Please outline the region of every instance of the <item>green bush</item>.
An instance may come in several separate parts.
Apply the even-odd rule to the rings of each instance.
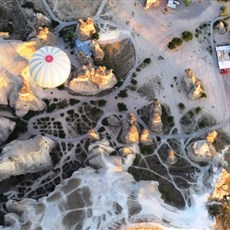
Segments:
[[[151,58],[145,58],[143,62],[146,64],[152,63],[151,62]]]
[[[135,71],[132,75],[132,76],[134,79],[137,75]]]
[[[108,101],[102,99],[98,101],[98,106],[101,107],[105,106],[107,102]]]
[[[91,35],[91,39],[99,40],[97,39],[99,39],[99,35],[96,31],[96,33],[94,33]]]
[[[124,103],[120,102],[122,103],[118,103],[117,106],[119,111],[127,111],[127,107]]]
[[[137,81],[134,79],[132,79],[131,82],[134,86],[135,85],[137,84]]]
[[[178,108],[182,110],[185,109],[185,105],[182,103],[180,103],[176,106],[178,106]]]
[[[182,39],[185,41],[189,41],[193,39],[193,35],[192,32],[188,31],[184,31],[182,34]]]
[[[123,90],[122,90],[118,93],[118,97],[124,98],[128,97],[128,94],[126,89]]]
[[[184,41],[180,38],[178,38],[176,37],[172,39],[172,41],[176,46],[180,46],[183,42]]]
[[[190,0],[184,0],[185,6],[189,6],[190,4]]]
[[[172,41],[168,43],[168,48],[171,49],[175,49],[176,47],[176,46]]]

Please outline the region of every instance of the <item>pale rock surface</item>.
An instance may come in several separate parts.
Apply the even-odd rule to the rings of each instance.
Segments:
[[[9,36],[9,32],[0,32],[0,38],[8,38]]]
[[[151,144],[153,140],[148,130],[147,129],[143,129],[140,136],[140,142],[145,145],[147,145]]]
[[[159,99],[155,98],[152,102],[150,109],[150,113],[152,114],[156,113],[161,116],[162,114],[162,109],[161,104]]]
[[[163,124],[161,118],[161,116],[157,113],[150,113],[149,126],[152,131],[157,133],[161,133],[163,128]]]
[[[205,140],[199,140],[194,142],[193,142],[187,147],[188,155],[193,161],[198,162],[204,162],[208,163],[208,162],[212,161],[213,158],[217,153],[213,145],[209,142]]]
[[[122,138],[123,143],[127,144],[134,143],[138,143],[139,141],[139,133],[137,127],[134,125],[129,125],[131,126],[127,129],[126,130],[124,133],[124,138]]]
[[[117,82],[117,80],[115,76],[112,72],[112,70],[107,70],[106,67],[102,66],[97,66],[99,67],[93,66],[82,66],[80,71],[75,78],[74,78],[68,82],[67,87],[76,93],[82,94],[85,95],[94,95],[99,93],[103,91],[104,90],[112,88]]]
[[[151,7],[153,3],[154,3],[158,0],[146,0],[145,9],[147,9]]]
[[[195,83],[196,79],[195,75],[192,70],[193,69],[186,69],[184,70],[185,72],[184,81],[186,85],[186,86],[189,90]]]
[[[12,121],[11,120],[4,117],[0,116],[0,145],[1,145],[6,141],[13,130],[14,130],[16,123]]]
[[[49,154],[55,144],[55,142],[46,137],[40,135],[31,139],[24,141],[15,140],[7,144],[3,149],[0,156],[0,180],[5,179],[13,175],[25,174],[29,172],[35,172],[50,168],[52,165],[51,159]]]
[[[188,94],[188,98],[192,99],[196,99],[201,97],[204,92],[203,87],[202,89],[201,82],[198,80],[196,80],[194,85],[192,87],[189,93]]]
[[[115,127],[119,127],[121,124],[121,122],[119,118],[115,115],[110,115],[112,116],[109,116],[107,120],[109,125],[110,126]]]
[[[36,16],[38,23],[39,26],[43,26],[44,28],[44,26],[48,27],[51,26],[51,20],[43,14],[41,13],[36,13]]]
[[[45,109],[46,105],[30,88],[30,87],[27,82],[24,81],[21,88],[18,92],[16,91],[12,91],[9,97],[9,101],[11,108],[14,108],[15,112],[15,113],[18,117],[22,117],[26,114],[27,114],[29,110],[37,111],[41,111]]]
[[[80,65],[81,66],[85,65],[86,66],[92,66],[94,63],[93,59],[87,55],[83,52],[78,52],[77,55],[77,59]]]
[[[229,187],[230,181],[230,174],[227,170],[223,169],[222,170],[220,177],[217,182],[215,186],[215,188],[210,197],[212,199],[223,200],[224,197],[226,197],[230,196],[230,185]]]
[[[92,18],[88,17],[87,16],[86,20],[79,19],[78,22],[76,29],[76,32],[75,33],[78,38],[83,41],[90,39],[92,34],[96,33],[96,30],[94,26],[94,22]]]
[[[218,29],[219,34],[223,34],[227,32],[227,29],[226,29],[224,24],[223,21],[221,21],[217,24],[216,28]]]
[[[93,57],[95,61],[100,61],[104,58],[104,54],[105,55],[103,50],[101,49],[99,44],[94,40],[92,40],[89,47],[93,54]]]

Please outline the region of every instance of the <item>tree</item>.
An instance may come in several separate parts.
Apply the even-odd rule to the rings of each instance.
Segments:
[[[182,39],[185,41],[189,41],[193,39],[193,35],[192,32],[188,31],[184,31],[182,34]]]
[[[118,103],[117,106],[119,111],[127,111],[127,107],[124,103],[120,102],[122,103]]]
[[[172,39],[172,41],[176,46],[180,46],[183,42],[184,41],[180,38],[178,38],[176,37]]]
[[[176,47],[176,46],[171,40],[168,44],[168,48],[171,49],[175,49]]]
[[[185,6],[189,6],[190,4],[190,0],[184,0]]]

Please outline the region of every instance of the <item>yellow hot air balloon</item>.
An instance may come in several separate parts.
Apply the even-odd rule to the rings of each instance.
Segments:
[[[45,46],[36,51],[32,56],[29,62],[30,75],[39,86],[46,88],[54,88],[62,84],[66,81],[69,76],[71,67],[71,64],[69,59],[65,52],[60,49],[60,48],[49,46]]]

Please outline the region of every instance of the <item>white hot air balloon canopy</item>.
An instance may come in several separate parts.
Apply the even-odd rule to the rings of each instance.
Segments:
[[[45,46],[36,51],[32,56],[29,62],[30,75],[39,86],[46,88],[54,88],[60,85],[66,81],[69,76],[71,65],[70,61],[66,53],[59,48],[50,46]]]

